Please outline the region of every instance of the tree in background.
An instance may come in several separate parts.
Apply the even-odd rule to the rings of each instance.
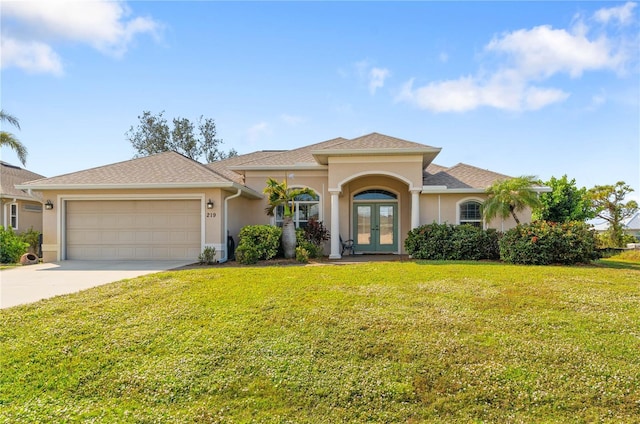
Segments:
[[[489,187],[485,192],[488,196],[483,205],[483,214],[485,221],[489,222],[498,215],[505,220],[510,214],[514,219],[519,226],[520,221],[516,213],[523,210],[528,207],[534,209],[540,206],[540,201],[537,193],[533,187],[537,185],[537,177],[533,176],[523,176],[499,181]]]
[[[631,217],[638,209],[638,204],[634,199],[624,203],[625,196],[635,190],[621,180],[614,185],[599,185],[591,188],[588,192],[591,202],[592,209],[596,216],[605,220],[609,223],[609,228],[607,232],[607,242],[610,247],[624,247],[624,240],[622,222],[627,218]]]
[[[586,188],[582,188],[578,189],[573,178],[570,182],[565,174],[562,178],[558,179],[553,177],[548,181],[540,184],[550,187],[553,191],[545,193],[540,193],[539,198],[541,204],[539,208],[535,210],[533,216],[535,220],[541,220],[560,223],[572,221],[583,221],[596,217],[591,207],[591,202]]]
[[[26,164],[26,160],[28,152],[26,147],[11,133],[3,130],[0,133],[0,147],[5,146],[10,148],[15,151],[17,155],[23,166],[27,165]],[[6,113],[2,110],[0,110],[0,122],[6,122],[14,126],[20,130],[20,127],[18,119],[11,115]]]
[[[150,111],[145,111],[138,118],[140,122],[135,129],[132,125],[125,135],[136,151],[136,157],[146,156],[167,151],[175,151],[194,160],[199,160],[203,155],[207,162],[211,162],[237,156],[237,152],[233,149],[226,153],[218,149],[223,140],[216,138],[217,133],[214,119],[199,117],[196,125],[186,118],[174,118],[172,130],[167,123],[167,120],[163,117],[164,111],[156,115],[152,115]]]

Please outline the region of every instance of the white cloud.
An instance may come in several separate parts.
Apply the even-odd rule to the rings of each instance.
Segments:
[[[628,2],[623,5],[616,7],[599,9],[599,10],[595,12],[594,17],[595,20],[606,24],[614,20],[616,20],[624,25],[630,23],[633,17],[633,11],[637,4],[633,2]]]
[[[377,89],[383,87],[385,79],[390,76],[390,71],[385,68],[377,68],[373,67],[369,72],[369,91],[371,95],[374,95]]]
[[[571,95],[560,88],[539,86],[543,82],[558,74],[565,74],[573,78],[578,78],[588,71],[612,71],[623,74],[631,58],[638,55],[631,50],[638,46],[619,35],[607,37],[606,33],[589,37],[590,28],[579,19],[570,29],[555,29],[546,25],[506,33],[492,39],[485,47],[485,51],[502,59],[493,71],[449,80],[431,82],[419,87],[414,87],[415,78],[404,84],[395,100],[411,103],[422,109],[438,112],[464,112],[485,106],[511,111],[536,110],[565,100]],[[631,18],[635,3],[628,3],[623,7],[599,10],[594,16],[602,22],[616,20],[627,23]]]
[[[249,141],[253,143],[258,141],[258,140],[266,135],[270,135],[272,133],[270,125],[266,121],[262,121],[250,127],[247,131],[247,136]]]
[[[282,114],[280,117],[282,121],[283,121],[287,124],[293,126],[306,122],[306,119],[302,117],[286,114]]]
[[[519,30],[494,39],[486,46],[486,50],[502,53],[506,53],[516,69],[525,76],[532,78],[545,78],[561,72],[567,73],[572,77],[580,77],[585,70],[611,69],[615,70],[624,64],[625,57],[615,49],[607,39],[602,37],[590,41],[582,31],[577,29],[574,34],[562,29],[554,29],[549,26],[539,26],[529,30]]]
[[[353,68],[355,69],[355,74],[362,84],[365,82],[371,95],[374,95],[376,91],[384,86],[386,80],[391,74],[389,70],[385,68],[374,67],[368,60],[363,60],[353,64]]]
[[[35,41],[30,41],[24,42],[8,37],[2,37],[0,44],[2,67],[14,66],[24,70],[30,73],[50,73],[59,76],[63,74],[63,66],[60,57],[53,51],[49,45]]]
[[[105,54],[120,57],[125,54],[134,38],[140,34],[149,34],[157,38],[161,27],[160,23],[148,17],[131,17],[131,10],[124,2],[103,0],[91,1],[71,1],[51,0],[34,2],[3,2],[2,11],[7,23],[2,34],[3,38],[13,39],[19,44],[46,46],[51,53],[55,55],[52,44],[60,40],[66,40],[86,44]],[[15,62],[3,60],[3,66],[20,66]]]
[[[529,86],[515,81],[510,82],[505,79],[497,78],[487,82],[483,82],[471,77],[464,77],[457,80],[450,80],[433,83],[413,89],[413,79],[406,83],[395,101],[404,101],[412,103],[420,108],[438,112],[465,112],[485,106],[508,111],[536,110],[553,103],[564,101],[569,95],[561,90]]]

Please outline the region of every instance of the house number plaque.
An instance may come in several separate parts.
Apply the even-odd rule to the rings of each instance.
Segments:
[[[207,218],[214,218],[216,217],[216,213],[214,212],[207,212],[206,215]]]

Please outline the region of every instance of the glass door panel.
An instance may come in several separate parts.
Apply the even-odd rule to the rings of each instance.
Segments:
[[[395,235],[394,206],[390,205],[380,205],[378,208],[378,235],[379,233],[378,241],[380,246],[387,246],[395,244]]]
[[[357,227],[356,236],[356,245],[364,247],[368,247],[371,245],[372,233],[372,205],[358,205],[356,208],[356,218],[357,222],[356,229]]]

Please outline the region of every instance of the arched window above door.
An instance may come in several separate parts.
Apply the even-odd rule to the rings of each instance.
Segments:
[[[397,200],[397,195],[388,191],[380,189],[372,189],[366,190],[361,192],[354,195],[354,200]]]

